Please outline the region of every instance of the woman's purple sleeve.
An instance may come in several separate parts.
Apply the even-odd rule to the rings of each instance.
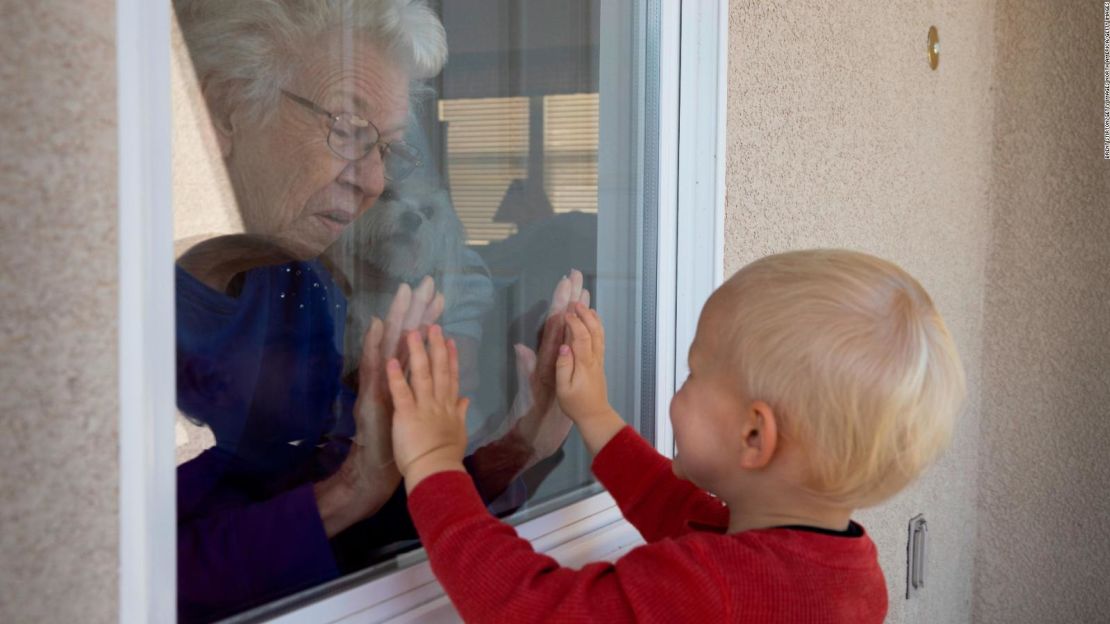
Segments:
[[[208,621],[230,615],[338,577],[338,570],[316,505],[312,484],[307,484],[258,502],[235,501],[228,498],[198,514],[180,514],[177,530],[178,611],[181,622]]]

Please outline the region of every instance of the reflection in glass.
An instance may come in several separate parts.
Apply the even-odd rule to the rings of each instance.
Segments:
[[[178,69],[190,68],[178,89],[193,94],[200,143],[175,142],[175,182],[178,427],[178,602],[181,621],[207,621],[230,616],[388,561],[418,546],[391,453],[388,402],[380,373],[403,331],[438,323],[459,343],[463,391],[470,397],[468,470],[492,513],[522,520],[596,492],[585,449],[554,401],[552,363],[562,336],[561,313],[573,301],[593,302],[611,320],[611,400],[640,425],[638,398],[644,326],[640,241],[644,235],[636,173],[639,156],[635,130],[642,99],[634,90],[637,58],[627,26],[601,38],[601,2],[362,0],[174,0],[181,40]],[[197,200],[193,189],[216,185],[226,179],[229,201]],[[626,23],[638,15],[631,0],[612,4]],[[619,157],[604,163],[598,151]]]

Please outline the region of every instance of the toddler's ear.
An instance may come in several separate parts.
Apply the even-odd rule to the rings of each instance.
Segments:
[[[742,416],[740,433],[741,437],[741,465],[748,469],[760,469],[766,467],[774,455],[778,443],[777,421],[773,410],[765,401],[755,401],[748,405]]]

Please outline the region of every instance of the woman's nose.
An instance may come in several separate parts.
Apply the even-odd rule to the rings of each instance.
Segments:
[[[373,149],[361,159],[350,161],[341,173],[339,179],[360,189],[365,196],[378,198],[385,188],[385,170],[381,150]]]

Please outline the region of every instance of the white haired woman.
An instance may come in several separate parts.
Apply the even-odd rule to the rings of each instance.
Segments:
[[[420,164],[420,155],[404,142],[412,85],[439,72],[446,58],[446,38],[437,16],[420,0],[175,0],[175,10],[201,85],[247,233],[202,242],[180,258],[176,271],[178,407],[189,419],[212,428],[216,445],[178,468],[178,602],[181,621],[212,620],[336,577],[343,571],[333,554],[335,536],[362,526],[364,534],[346,543],[369,549],[412,535],[391,453],[388,414],[376,381],[383,356],[393,353],[402,331],[434,322],[444,306],[429,279],[412,291],[402,285],[385,322],[375,322],[366,334],[356,394],[341,381],[345,297],[317,257],[361,214],[372,207],[389,180],[400,180]],[[485,450],[499,469],[483,489],[494,496],[537,453],[521,444],[521,432],[549,430],[547,437],[562,440],[567,428],[543,423],[553,397],[544,393],[529,419],[501,446]],[[559,331],[548,331],[540,348],[538,374],[552,370]]]

